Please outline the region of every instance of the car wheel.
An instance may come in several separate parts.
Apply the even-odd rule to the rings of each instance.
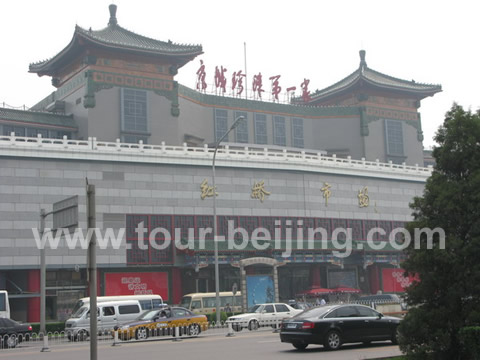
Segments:
[[[308,344],[304,343],[294,343],[292,344],[295,349],[300,350],[305,350],[307,348]]]
[[[328,332],[325,338],[324,345],[328,350],[335,350],[339,349],[342,343],[341,340],[341,336],[339,332],[335,330],[331,330],[333,331]]]
[[[6,347],[10,348],[14,348],[16,347],[18,343],[18,339],[16,335],[15,334],[11,334],[6,340]]]
[[[241,325],[237,324],[233,324],[232,327],[233,331],[238,332],[242,331],[243,327]]]
[[[201,331],[200,326],[197,324],[191,324],[188,329],[188,335],[191,336],[195,337],[199,335]]]
[[[77,341],[86,341],[88,337],[88,332],[85,330],[82,330],[78,331],[78,332],[76,336]]]
[[[139,328],[135,331],[135,336],[136,340],[144,340],[148,338],[148,332],[147,328],[143,327]]]
[[[396,328],[393,332],[391,340],[392,344],[397,345],[398,343],[398,331]]]
[[[259,326],[259,324],[257,320],[251,320],[248,325],[248,329],[252,331],[253,330],[258,330]]]

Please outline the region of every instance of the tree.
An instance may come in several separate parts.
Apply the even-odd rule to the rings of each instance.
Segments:
[[[412,241],[407,248],[407,259],[402,265],[410,276],[414,274],[419,278],[407,289],[407,300],[411,308],[399,328],[400,349],[411,359],[465,359],[460,350],[459,330],[463,327],[480,324],[480,112],[474,113],[454,104],[434,138],[438,145],[433,151],[436,165],[431,176],[427,181],[423,197],[416,197],[411,205],[414,221],[409,224],[409,230],[412,240],[415,238],[415,229],[430,228],[442,228],[445,233],[445,248],[442,249],[441,234],[433,235],[433,249],[427,249],[427,236],[422,235],[417,245]]]

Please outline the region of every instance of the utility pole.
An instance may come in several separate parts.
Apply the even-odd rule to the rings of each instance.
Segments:
[[[96,226],[95,191],[95,186],[87,183],[87,234],[89,231],[91,235],[88,248],[88,265],[90,304],[90,360],[97,360],[97,342],[98,338],[97,323],[97,276],[96,253],[96,237],[95,230]]]

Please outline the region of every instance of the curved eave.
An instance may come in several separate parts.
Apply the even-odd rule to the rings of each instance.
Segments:
[[[86,36],[84,34],[80,34],[81,38],[92,44],[102,47],[102,48],[117,51],[126,51],[133,54],[138,54],[151,56],[155,57],[166,58],[174,58],[180,60],[181,66],[185,65],[189,61],[193,59],[197,56],[203,54],[202,50],[187,52],[189,51],[175,53],[173,52],[161,52],[157,50],[152,50],[129,46],[121,46],[113,44],[106,43],[97,39]]]
[[[313,104],[319,101],[326,100],[340,95],[361,84],[366,84],[378,89],[385,90],[402,94],[414,96],[416,98],[422,99],[429,96],[432,96],[437,93],[442,91],[441,86],[436,86],[429,89],[415,89],[409,88],[409,89],[399,86],[393,86],[385,84],[379,83],[369,79],[362,75],[360,75],[354,80],[343,86],[326,93],[317,95],[312,97],[311,101],[308,102],[308,104]],[[337,85],[338,83],[331,86],[333,87]]]
[[[120,46],[103,42],[99,40],[85,35],[81,28],[77,26],[71,41],[67,46],[56,55],[50,59],[43,62],[30,64],[29,68],[29,72],[36,73],[40,76],[47,75],[52,75],[56,68],[60,67],[69,62],[69,60],[64,60],[73,52],[75,52],[75,44],[81,39],[87,43],[111,50],[120,51],[127,51],[130,53],[145,55],[156,57],[164,57],[177,59],[177,62],[182,66],[199,55],[203,54],[202,49],[194,50],[191,51],[185,50],[185,52],[180,51],[177,53],[167,52],[163,52],[135,47],[127,46]],[[82,44],[81,47],[86,46]]]

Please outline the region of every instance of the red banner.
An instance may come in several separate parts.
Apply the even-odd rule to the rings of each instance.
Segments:
[[[107,296],[120,295],[159,295],[164,299],[169,299],[168,284],[168,272],[131,272],[129,273],[107,273],[105,276],[105,293]]]
[[[387,293],[401,292],[405,292],[406,288],[415,280],[415,277],[403,277],[404,271],[405,270],[396,268],[383,268],[382,271],[383,291]]]

